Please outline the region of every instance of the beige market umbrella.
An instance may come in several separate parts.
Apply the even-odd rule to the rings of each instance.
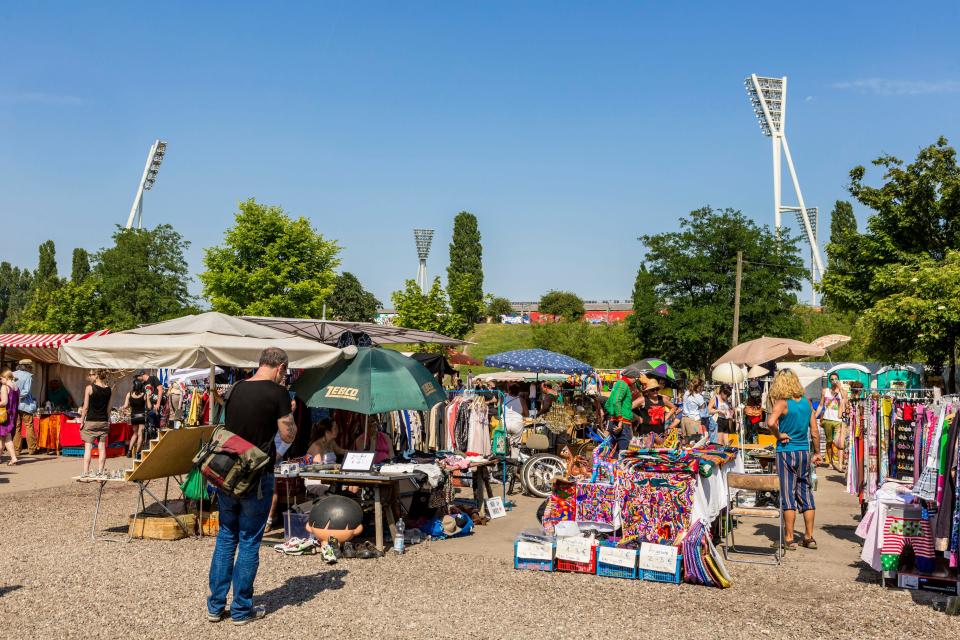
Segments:
[[[823,349],[827,352],[833,351],[847,344],[851,341],[851,337],[839,334],[830,334],[828,335],[822,336],[812,341],[810,344]]]
[[[770,374],[770,371],[766,368],[760,365],[756,365],[751,367],[747,373],[747,377],[751,379],[764,377]]]
[[[738,385],[744,382],[746,377],[741,367],[729,362],[718,365],[714,368],[712,374],[712,379],[716,382],[726,383],[734,385]]]
[[[713,363],[714,367],[726,363],[751,366],[790,357],[796,358],[822,356],[827,353],[823,348],[797,340],[764,336],[760,338],[737,345]]]
[[[208,312],[144,326],[129,330],[66,343],[59,348],[59,361],[63,364],[80,367],[115,369],[158,368],[208,368],[215,365],[251,368],[258,366],[259,354],[267,347],[279,347],[288,353],[290,368],[327,368],[343,357],[343,350],[242,319],[215,312]]]

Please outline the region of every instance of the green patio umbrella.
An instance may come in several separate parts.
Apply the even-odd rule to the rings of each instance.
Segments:
[[[367,415],[404,409],[417,410],[428,410],[436,404],[445,400],[445,393],[430,371],[417,361],[396,351],[373,347],[359,347],[353,359],[339,361],[327,370],[308,370],[294,383],[293,388],[308,406],[343,409]]]

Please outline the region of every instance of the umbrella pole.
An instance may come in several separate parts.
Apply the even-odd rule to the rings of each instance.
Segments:
[[[214,408],[214,400],[216,397],[216,383],[215,379],[216,375],[216,365],[211,364],[209,375],[210,398],[209,409],[208,424],[213,424]]]

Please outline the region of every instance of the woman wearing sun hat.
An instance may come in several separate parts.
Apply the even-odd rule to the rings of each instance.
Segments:
[[[652,447],[657,436],[663,436],[665,429],[665,425],[669,423],[676,409],[675,405],[659,393],[661,387],[660,382],[653,378],[648,378],[643,385],[643,401],[634,412],[637,418],[636,434],[641,438],[641,447],[646,448]]]

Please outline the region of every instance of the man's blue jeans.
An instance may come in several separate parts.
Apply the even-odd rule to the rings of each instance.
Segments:
[[[261,495],[254,489],[239,499],[218,490],[219,516],[219,530],[210,568],[209,579],[210,594],[207,605],[209,614],[218,615],[225,611],[227,593],[233,585],[233,597],[230,614],[232,619],[241,620],[251,616],[254,581],[258,570],[260,545],[271,506],[274,489],[274,476],[271,472],[261,477]]]

